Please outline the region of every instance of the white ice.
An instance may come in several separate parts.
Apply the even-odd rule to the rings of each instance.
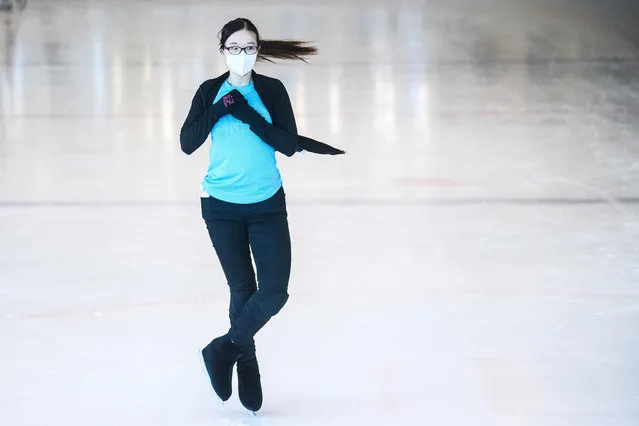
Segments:
[[[25,12],[0,16],[0,426],[14,426],[395,425],[480,426],[635,426],[639,425],[639,51],[631,36],[590,2],[485,0],[233,1],[210,0],[62,1],[31,0]],[[251,17],[266,38],[296,38],[316,41],[321,54],[310,62],[259,66],[257,71],[282,79],[291,94],[300,132],[348,150],[347,157],[299,156],[279,159],[288,196],[294,258],[289,305],[257,336],[265,398],[263,409],[254,420],[241,407],[235,394],[225,408],[217,402],[197,359],[200,348],[227,329],[228,289],[199,214],[199,183],[206,169],[207,147],[188,158],[179,150],[178,133],[197,85],[223,71],[215,36],[224,23],[238,16]]]

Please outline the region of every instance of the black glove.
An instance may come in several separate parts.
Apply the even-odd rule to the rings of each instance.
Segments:
[[[229,113],[232,108],[242,105],[248,105],[247,101],[241,93],[236,89],[234,89],[228,93],[221,98],[215,103],[213,105],[216,115],[220,118]]]

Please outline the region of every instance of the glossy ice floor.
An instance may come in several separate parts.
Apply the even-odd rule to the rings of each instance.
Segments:
[[[585,2],[487,0],[271,1],[32,1],[22,14],[0,14],[0,423],[5,426],[238,425],[637,426],[639,417],[639,50],[630,37]],[[261,65],[257,71],[281,78],[290,92],[301,132],[349,150],[344,158],[305,155],[279,159],[288,195],[294,257],[290,304],[257,336],[265,396],[264,409],[252,419],[234,397],[224,408],[214,398],[198,360],[199,349],[227,329],[227,287],[199,214],[199,183],[206,169],[207,146],[188,158],[179,150],[178,133],[197,85],[224,70],[216,48],[216,34],[224,22],[238,16],[253,18],[265,37],[315,40],[322,53],[309,64]]]

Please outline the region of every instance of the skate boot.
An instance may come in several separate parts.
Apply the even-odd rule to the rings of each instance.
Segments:
[[[258,363],[255,353],[240,356],[237,362],[238,388],[239,398],[242,404],[246,409],[255,413],[261,408],[263,399],[260,376]]]
[[[230,397],[232,393],[232,374],[234,365],[243,351],[233,343],[228,336],[224,335],[215,339],[206,346],[202,351],[202,357],[212,384],[214,390],[222,401],[227,401]]]

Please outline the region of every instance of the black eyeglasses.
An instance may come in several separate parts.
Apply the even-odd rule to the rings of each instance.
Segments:
[[[233,46],[225,47],[226,50],[232,55],[238,55],[243,51],[248,55],[252,55],[256,54],[258,50],[257,46],[250,45],[243,48],[239,46]]]

